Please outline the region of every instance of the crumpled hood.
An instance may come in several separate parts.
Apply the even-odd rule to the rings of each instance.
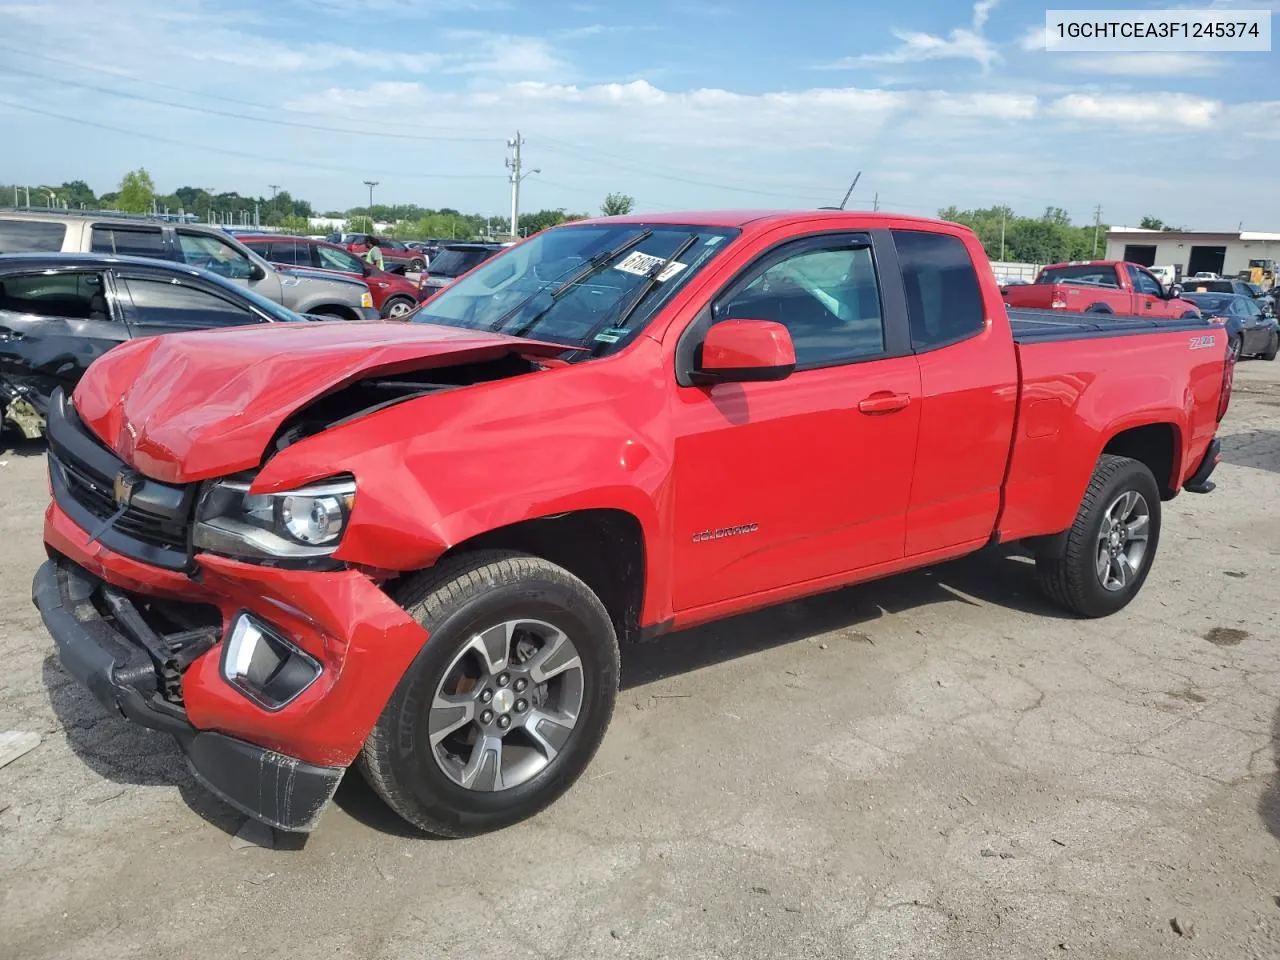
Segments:
[[[104,442],[145,475],[165,482],[184,483],[258,467],[268,443],[288,415],[321,395],[361,378],[492,359],[514,350],[527,355],[552,356],[564,347],[491,333],[418,323],[332,321],[312,324],[270,324],[142,338],[112,349],[92,364],[75,389],[73,401],[81,420]]]

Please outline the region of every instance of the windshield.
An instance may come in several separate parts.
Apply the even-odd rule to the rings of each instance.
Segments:
[[[1228,296],[1197,294],[1190,294],[1183,298],[1196,304],[1202,312],[1209,314],[1224,315],[1229,312],[1232,298]]]
[[[491,252],[483,249],[445,248],[430,263],[428,271],[431,275],[450,277],[456,277],[466,272],[484,260]]]
[[[1105,265],[1082,265],[1048,268],[1042,270],[1037,280],[1039,284],[1060,283],[1086,284],[1113,287],[1118,287],[1115,267],[1109,263]]]
[[[632,340],[667,300],[738,234],[738,230],[694,225],[618,223],[602,223],[552,228],[491,258],[474,272],[426,302],[409,318],[415,321],[502,332],[556,343],[597,356],[616,351]],[[442,251],[439,260],[453,251]]]

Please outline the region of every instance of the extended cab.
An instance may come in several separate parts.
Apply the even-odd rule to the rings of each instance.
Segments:
[[[853,212],[715,213],[585,220],[548,229],[494,256],[425,303],[406,323],[283,325],[147,339],[110,350],[50,412],[47,554],[32,591],[65,668],[113,711],[176,736],[198,778],[231,804],[275,827],[310,831],[351,763],[396,812],[422,830],[455,837],[508,825],[552,803],[587,767],[610,722],[619,676],[619,639],[646,637],[974,552],[988,544],[1021,542],[1033,555],[1045,593],[1077,616],[1108,616],[1130,603],[1151,571],[1162,530],[1162,503],[1185,489],[1208,492],[1232,378],[1224,329],[1197,318],[1163,322],[1007,313],[976,235],[955,223]]]
[[[1015,285],[1003,289],[1004,300],[1010,307],[1136,316],[1164,319],[1177,318],[1193,318],[1199,316],[1196,305],[1180,298],[1180,289],[1176,284],[1166,287],[1145,267],[1131,263],[1098,260],[1055,264],[1042,268],[1034,284]]]

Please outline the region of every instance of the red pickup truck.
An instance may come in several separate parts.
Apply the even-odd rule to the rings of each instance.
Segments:
[[[424,831],[456,837],[510,825],[551,803],[581,775],[603,738],[616,698],[621,640],[650,636],[1019,540],[1033,555],[1046,594],[1080,617],[1106,616],[1129,604],[1150,572],[1161,533],[1161,504],[1185,489],[1208,492],[1232,378],[1224,330],[1198,318],[1163,322],[1007,313],[977,237],[957,224],[899,216],[813,211],[616,217],[556,226],[505,250],[429,300],[404,323],[286,324],[135,340],[106,353],[49,412],[47,555],[32,591],[65,668],[114,712],[175,735],[198,778],[229,803],[279,829],[312,830],[346,769],[354,763],[395,812]]]
[[[1167,289],[1146,268],[1134,263],[1099,260],[1053,264],[1042,268],[1034,284],[1011,285],[1001,289],[1007,306],[1018,308],[1054,310],[1162,318],[1194,318],[1200,315],[1195,303],[1180,299],[1181,288],[1176,284]]]

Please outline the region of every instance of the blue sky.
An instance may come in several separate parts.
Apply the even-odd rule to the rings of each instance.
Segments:
[[[1045,6],[1015,0],[781,3],[776,0],[623,3],[583,0],[274,0],[269,4],[227,0],[0,0],[0,122],[8,146],[0,154],[0,182],[53,182],[82,177],[102,193],[132,167],[146,165],[163,191],[186,185],[264,194],[276,183],[326,209],[364,203],[363,179],[378,179],[376,199],[506,214],[505,140],[521,129],[526,167],[522,207],[595,211],[608,191],[630,192],[641,210],[720,207],[809,207],[838,202],[855,171],[863,173],[850,205],[932,215],[939,207],[1008,204],[1024,214],[1059,205],[1083,223],[1100,203],[1108,223],[1133,223],[1146,213],[1195,228],[1280,230],[1280,53],[1048,54],[1041,48]],[[1280,10],[1280,0],[1218,0],[1201,5]]]

